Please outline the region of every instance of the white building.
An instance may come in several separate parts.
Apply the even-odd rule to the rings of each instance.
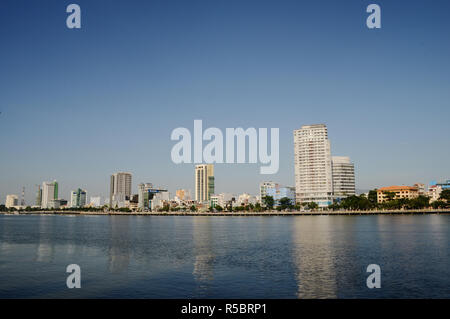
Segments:
[[[258,201],[256,196],[251,195],[247,193],[242,193],[242,194],[238,196],[237,203],[239,206],[243,205],[245,206],[250,204],[255,205]]]
[[[79,189],[76,190],[71,192],[70,207],[75,208],[80,208],[86,206],[87,196],[87,195],[86,191],[79,188]]]
[[[110,201],[109,199],[110,207],[114,207],[116,206],[120,208],[125,206],[125,201],[130,199],[131,194],[132,180],[132,174],[125,172],[119,172],[112,175],[110,179]]]
[[[58,199],[58,184],[55,180],[54,182],[43,182],[42,189],[42,196],[41,207],[45,209],[50,208],[54,208],[55,205],[54,205],[53,201]]]
[[[430,202],[433,202],[439,200],[441,192],[442,192],[442,187],[437,185],[431,185],[428,189],[427,196],[430,197]]]
[[[224,208],[231,203],[232,203],[234,198],[235,198],[233,194],[229,193],[221,193],[219,194],[211,195],[210,202],[213,207],[217,205],[222,206],[220,207]]]
[[[306,125],[293,132],[294,138],[294,156],[296,201],[301,203],[308,202],[315,202],[321,207],[326,207],[333,202],[333,187],[332,174],[331,151],[330,142],[328,138],[327,127],[323,124]]]
[[[198,203],[209,201],[211,196],[214,192],[215,185],[214,184],[214,165],[210,164],[204,164],[200,165],[196,165],[195,170],[195,199]]]
[[[260,200],[263,200],[264,197],[267,196],[267,189],[271,188],[275,188],[279,187],[279,184],[271,181],[267,181],[265,182],[261,182],[260,185],[260,197],[259,195]]]
[[[10,208],[15,207],[19,205],[19,200],[17,195],[11,194],[6,196],[6,200],[5,204],[6,208]]]
[[[355,177],[354,164],[351,162],[349,157],[339,156],[332,156],[332,167],[333,189],[333,197],[338,200],[350,196],[355,195]]]
[[[101,207],[101,197],[99,196],[91,196],[90,199],[90,206],[95,207]]]
[[[170,195],[168,191],[160,191],[158,192],[153,194],[153,196],[150,200],[150,202],[151,210],[154,211],[159,208],[163,207],[164,203],[170,201]]]

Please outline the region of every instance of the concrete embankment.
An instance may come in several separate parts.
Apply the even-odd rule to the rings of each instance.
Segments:
[[[275,211],[259,212],[130,212],[95,212],[73,211],[34,211],[30,212],[26,211],[14,212],[2,212],[2,214],[15,215],[115,215],[150,216],[300,216],[323,215],[412,215],[435,214],[450,214],[450,209],[426,209],[424,210],[382,210],[360,211],[306,211],[284,212]]]

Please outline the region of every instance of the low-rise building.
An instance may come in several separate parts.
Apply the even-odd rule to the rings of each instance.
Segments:
[[[430,202],[433,202],[439,200],[441,192],[442,192],[442,187],[437,185],[431,185],[428,189],[427,195],[430,199]]]
[[[218,194],[215,194],[211,195],[210,202],[211,207],[214,207],[218,205],[224,208],[229,205],[234,205],[235,201],[235,197],[233,194],[229,193],[222,193]]]
[[[277,183],[275,187],[267,187],[266,190],[266,196],[270,196],[273,197],[275,206],[278,206],[280,203],[280,199],[285,198],[289,198],[292,205],[296,204],[295,203],[295,188],[293,187],[285,187],[278,184]]]
[[[388,201],[389,198],[388,193],[394,193],[394,195],[393,199],[400,199],[402,198],[411,199],[415,198],[419,196],[419,192],[417,187],[411,186],[387,186],[389,187],[384,187],[377,189],[377,201],[378,203],[382,203],[386,201]]]
[[[247,193],[242,193],[244,194],[239,195],[237,201],[237,205],[241,205],[246,206],[250,204],[255,205],[258,201],[256,196],[251,195]]]

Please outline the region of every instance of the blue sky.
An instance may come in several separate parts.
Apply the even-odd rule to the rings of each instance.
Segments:
[[[61,198],[68,198],[71,189],[85,188],[90,195],[107,195],[109,186],[109,174],[118,171],[133,172],[133,189],[140,182],[151,182],[174,191],[178,188],[193,188],[193,164],[174,165],[169,155],[174,142],[169,139],[175,127],[193,128],[193,119],[202,119],[205,127],[276,127],[280,128],[280,169],[277,175],[259,175],[259,164],[216,164],[216,192],[257,192],[260,180],[273,180],[288,185],[294,184],[292,131],[305,124],[324,123],[328,126],[333,155],[349,155],[355,164],[357,188],[364,189],[394,184],[409,184],[450,178],[450,148],[448,122],[450,111],[450,3],[446,1],[218,1],[78,1],[8,1],[0,1],[0,203],[9,194],[20,193],[22,185],[26,187],[28,202],[34,198],[36,184],[55,179],[61,183]],[[382,10],[382,29],[370,30],[365,26],[366,8],[369,3],[378,3]],[[66,27],[66,5],[78,3],[82,11],[82,30],[71,30]]]

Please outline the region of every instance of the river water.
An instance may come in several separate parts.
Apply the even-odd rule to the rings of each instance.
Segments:
[[[357,216],[225,217],[156,216],[45,216],[41,215],[23,216],[0,215],[0,298],[450,298],[450,215]],[[81,270],[81,289],[68,289],[66,283],[67,276],[66,267],[70,264],[78,264]],[[369,289],[366,284],[369,264],[378,264],[381,270],[381,288]]]

